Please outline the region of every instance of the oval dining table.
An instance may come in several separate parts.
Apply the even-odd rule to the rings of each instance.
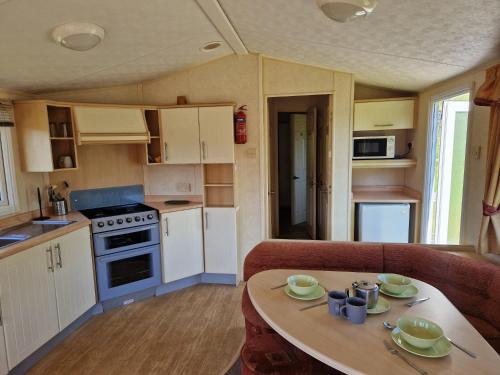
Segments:
[[[321,299],[310,301],[304,301],[291,298],[284,292],[284,288],[270,289],[276,286],[286,283],[287,277],[294,274],[308,274],[317,278],[321,286],[330,291],[335,290],[345,291],[356,280],[377,281],[377,274],[352,272],[289,270],[278,269],[264,271],[253,275],[247,283],[248,293],[255,308],[261,316],[276,332],[293,345],[322,362],[346,374],[417,374],[419,373],[397,356],[390,353],[384,345],[384,340],[414,364],[429,374],[500,374],[500,357],[497,353],[446,297],[436,288],[419,280],[411,279],[419,291],[415,298],[430,297],[429,300],[411,307],[405,305],[413,299],[392,298],[381,294],[391,305],[390,311],[377,315],[368,315],[364,324],[354,324],[341,317],[336,317],[328,313],[328,306],[324,305],[301,311],[300,309],[327,300],[327,294]],[[475,354],[475,359],[453,346],[448,356],[438,358],[426,358],[412,354],[397,346],[391,338],[391,331],[383,327],[384,320],[394,324],[403,315],[423,317],[431,320],[439,324],[447,337]]]

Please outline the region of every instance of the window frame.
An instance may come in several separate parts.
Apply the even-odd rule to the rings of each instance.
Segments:
[[[16,190],[16,182],[14,160],[13,153],[12,130],[14,128],[8,127],[0,127],[0,188],[3,195],[0,201],[0,217],[8,215],[17,212],[18,202]],[[2,199],[4,195],[7,199]]]

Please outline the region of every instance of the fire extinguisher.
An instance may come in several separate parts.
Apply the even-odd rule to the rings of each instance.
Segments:
[[[245,144],[247,141],[246,117],[246,113],[243,111],[246,111],[246,104],[238,108],[239,111],[235,114],[235,143],[238,144]]]

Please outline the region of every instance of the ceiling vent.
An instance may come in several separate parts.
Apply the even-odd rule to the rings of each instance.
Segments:
[[[343,23],[362,17],[365,17],[372,13],[377,4],[377,0],[318,0],[317,3],[318,6],[326,16],[335,21]]]

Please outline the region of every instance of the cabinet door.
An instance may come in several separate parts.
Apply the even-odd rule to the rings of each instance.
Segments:
[[[199,135],[198,112],[198,108],[172,108],[161,110],[161,117],[164,154],[164,163],[169,164],[195,164],[200,163],[200,150]]]
[[[235,158],[234,155],[234,137],[233,114],[233,108],[230,106],[223,106],[219,107],[199,107],[200,136],[202,159],[202,163],[206,164],[215,163],[233,163]]]
[[[166,283],[205,272],[204,271],[202,225],[201,208],[193,209],[168,213],[162,215],[162,235],[163,241],[162,245],[163,281]]]
[[[5,341],[3,326],[1,322],[1,317],[0,319],[0,375],[6,375],[8,372],[7,356],[6,352]]]
[[[205,262],[205,272],[209,273],[228,274],[237,274],[237,246],[236,223],[236,208],[204,208]]]
[[[381,130],[404,129],[410,129],[414,127],[414,123],[415,99],[407,99],[405,100],[390,100],[384,101],[362,102],[355,103],[354,118],[354,131],[369,130]]]
[[[54,250],[55,274],[55,286],[60,330],[62,330],[75,320],[96,303],[94,279],[94,271],[89,228],[85,227],[61,237],[53,241],[52,246]]]
[[[51,256],[49,243],[45,243],[4,259],[0,263],[1,307],[9,367],[12,368],[36,350],[59,332],[54,282],[53,263]]]

